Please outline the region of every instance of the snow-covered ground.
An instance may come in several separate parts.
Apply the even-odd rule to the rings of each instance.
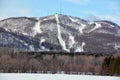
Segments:
[[[105,76],[99,76],[85,75],[74,75],[60,74],[30,74],[16,73],[18,74],[12,73],[0,73],[0,80],[120,80],[120,77]]]

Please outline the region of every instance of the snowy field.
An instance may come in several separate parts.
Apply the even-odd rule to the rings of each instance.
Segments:
[[[105,76],[99,76],[85,75],[74,75],[60,74],[27,74],[17,73],[19,74],[11,73],[0,73],[0,80],[120,80],[120,77]]]

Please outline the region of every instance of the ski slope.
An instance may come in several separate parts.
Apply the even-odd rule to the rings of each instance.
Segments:
[[[23,73],[25,74],[21,73],[16,73],[18,74],[14,73],[0,73],[0,80],[120,80],[120,77],[105,76],[99,76],[85,75],[74,75],[60,74],[27,74]]]

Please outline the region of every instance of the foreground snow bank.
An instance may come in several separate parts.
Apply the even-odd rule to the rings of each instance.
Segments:
[[[99,76],[85,75],[73,75],[59,74],[28,74],[16,73],[18,74],[12,73],[0,73],[0,80],[120,80],[120,78],[118,77],[104,76]]]

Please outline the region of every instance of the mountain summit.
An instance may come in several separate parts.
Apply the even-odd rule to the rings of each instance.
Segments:
[[[110,53],[120,50],[120,26],[112,22],[103,20],[97,21],[92,22],[75,17],[70,16],[66,15],[58,14],[54,14],[56,15],[45,16],[47,17],[35,18],[21,17],[11,18],[5,19],[0,21],[0,47],[7,47],[17,49],[23,51],[49,51],[68,52],[81,52],[100,53]]]

